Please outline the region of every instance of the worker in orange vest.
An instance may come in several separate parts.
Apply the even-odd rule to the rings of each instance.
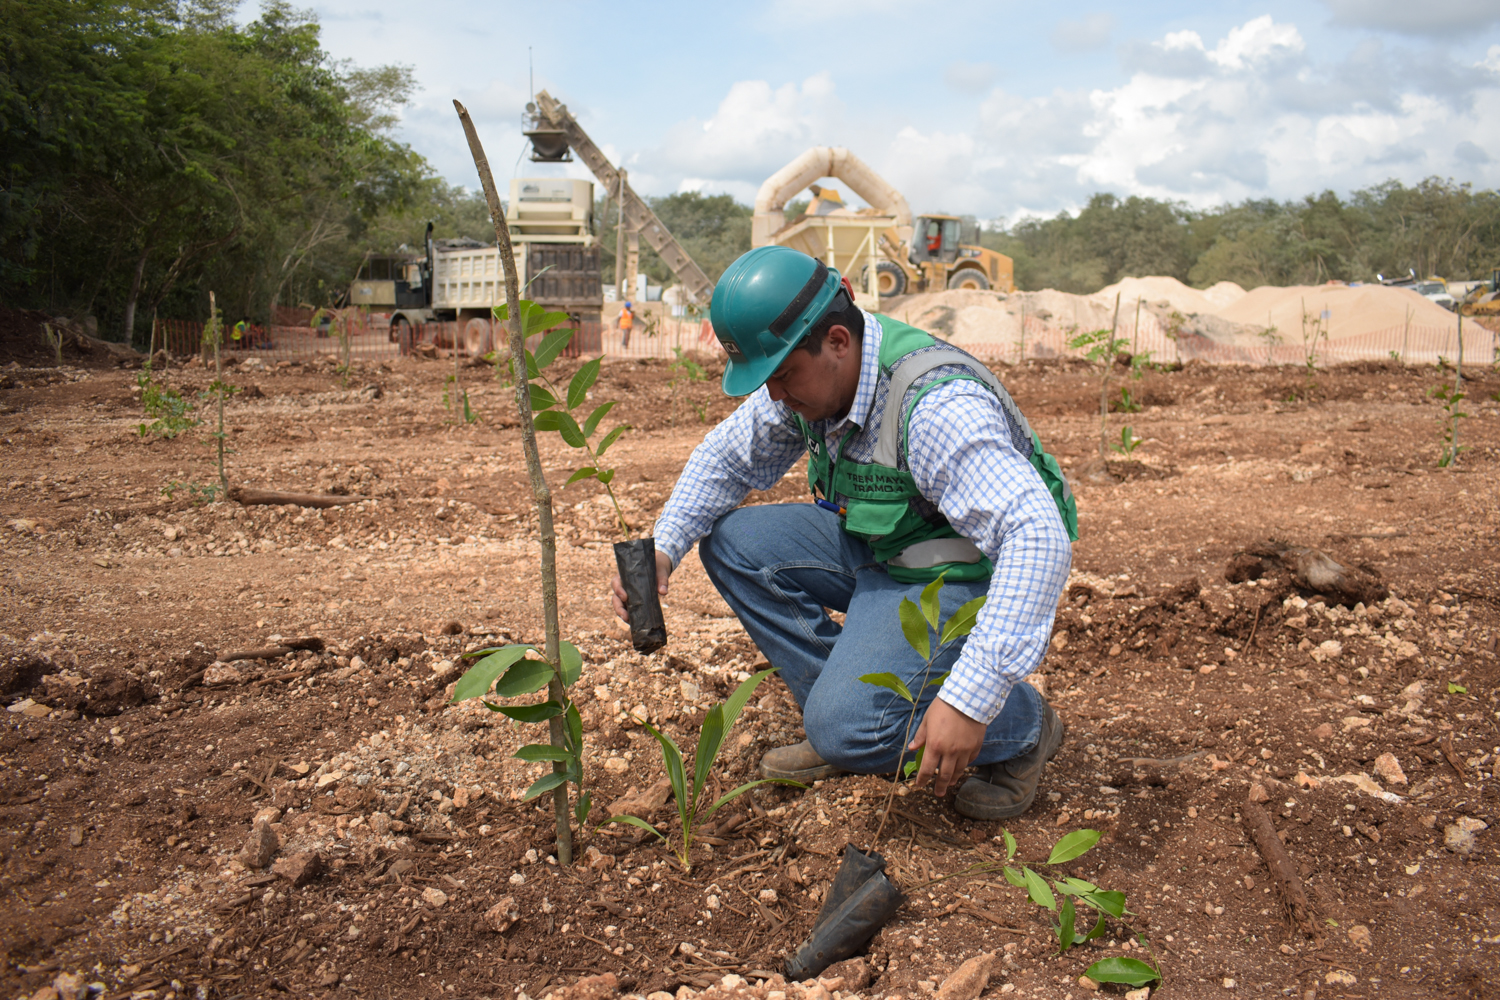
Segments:
[[[634,316],[632,302],[626,301],[623,305],[618,321],[619,328],[622,335],[622,349],[628,350],[634,321]]]

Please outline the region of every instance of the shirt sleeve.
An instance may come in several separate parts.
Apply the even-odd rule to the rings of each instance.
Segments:
[[[763,385],[727,418],[712,429],[690,457],[654,527],[655,549],[668,555],[675,566],[697,540],[707,534],[718,518],[740,505],[752,489],[766,490],[777,484],[805,451],[805,442],[790,410],[770,397]]]
[[[954,380],[934,387],[922,397],[912,416],[909,433],[909,468],[923,496],[938,506],[959,534],[971,541],[995,563],[987,600],[959,657],[938,695],[950,706],[986,725],[999,715],[1012,688],[1038,666],[1048,646],[1054,617],[1071,565],[1071,545],[1055,502],[1036,470],[1012,443],[1010,428],[998,401],[984,386],[970,380]]]

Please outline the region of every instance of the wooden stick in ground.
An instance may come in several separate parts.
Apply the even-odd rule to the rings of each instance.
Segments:
[[[519,307],[520,287],[508,226],[487,158],[467,109],[457,99],[453,103],[461,121],[491,215],[505,277],[512,364],[514,368],[516,398],[528,472],[538,516],[542,558],[541,571],[545,637],[545,657],[556,669],[560,662],[560,640],[556,572],[556,548],[551,494],[542,468],[532,414],[526,366],[522,318]],[[567,783],[553,790],[559,865],[571,865],[572,850]],[[563,719],[556,717],[548,721],[552,745],[563,746]],[[549,697],[561,703],[566,695],[555,676],[549,684]],[[564,762],[554,762],[554,774],[567,771]]]
[[[230,490],[229,498],[243,505],[294,505],[302,507],[328,508],[360,502],[372,498],[358,495],[331,495],[262,490],[237,487]]]
[[[1270,816],[1260,804],[1248,798],[1242,805],[1242,814],[1245,826],[1281,890],[1290,911],[1295,926],[1310,938],[1320,942],[1322,936],[1315,913],[1306,895],[1300,876],[1278,835]]]

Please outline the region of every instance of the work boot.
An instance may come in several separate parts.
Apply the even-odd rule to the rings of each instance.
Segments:
[[[817,753],[809,742],[805,740],[797,744],[773,749],[764,755],[759,768],[762,778],[773,779],[788,779],[803,783],[830,778],[847,772],[824,761]]]
[[[1015,758],[976,768],[975,774],[966,780],[957,794],[955,807],[960,814],[974,819],[985,820],[1005,819],[1017,816],[1029,809],[1036,795],[1040,779],[1047,763],[1058,753],[1065,736],[1066,726],[1049,705],[1044,705],[1044,717],[1038,742],[1030,751]]]

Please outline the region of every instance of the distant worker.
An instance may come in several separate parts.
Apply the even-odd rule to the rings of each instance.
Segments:
[[[927,250],[930,255],[934,255],[940,253],[942,241],[940,223],[934,219],[928,222]]]
[[[235,324],[231,331],[232,346],[236,349],[242,347],[248,324],[246,320],[242,319]]]
[[[622,349],[628,350],[634,323],[633,303],[627,300],[623,305],[618,321],[619,328],[622,335]]]

